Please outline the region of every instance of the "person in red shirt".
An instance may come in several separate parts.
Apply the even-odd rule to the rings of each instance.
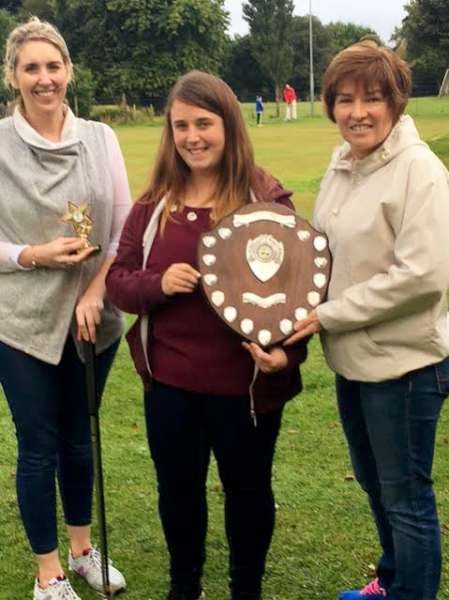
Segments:
[[[284,88],[283,93],[283,97],[286,104],[286,111],[285,120],[289,121],[290,120],[297,120],[297,113],[296,104],[297,100],[296,93],[293,87],[287,83]]]
[[[237,99],[230,88],[220,79],[200,71],[192,71],[178,80],[168,98],[163,133],[149,187],[134,205],[123,231],[117,257],[108,275],[107,288],[113,302],[121,309],[139,316],[127,337],[136,368],[144,382],[148,440],[157,475],[160,515],[170,557],[171,586],[166,600],[196,600],[203,597],[201,582],[204,561],[207,524],[206,481],[211,452],[215,455],[224,491],[226,531],[230,550],[230,587],[232,600],[260,600],[265,561],[274,528],[275,507],[271,481],[273,457],[285,402],[300,392],[302,387],[298,365],[307,358],[305,342],[291,348],[275,347],[266,352],[255,344],[242,343],[242,338],[221,321],[208,305],[198,286],[197,246],[201,234],[212,229],[217,221],[251,200],[252,194],[260,201],[278,202],[291,207],[290,194],[273,178],[255,165],[252,149]],[[250,386],[257,417],[256,427],[250,412]],[[142,241],[144,236],[150,250],[146,259]],[[255,363],[260,373],[252,384]]]

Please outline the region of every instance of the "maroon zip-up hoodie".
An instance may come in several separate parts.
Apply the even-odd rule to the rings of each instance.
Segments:
[[[197,269],[197,246],[200,235],[213,227],[208,208],[185,208],[173,214],[165,227],[163,236],[158,232],[152,246],[146,268],[142,270],[143,251],[142,238],[155,206],[151,203],[135,203],[123,230],[117,256],[107,276],[107,290],[112,301],[120,310],[139,315],[150,313],[150,325],[148,353],[153,379],[169,385],[203,394],[237,396],[248,394],[254,371],[254,364],[250,354],[241,346],[242,338],[221,321],[210,307],[199,289],[190,294],[179,294],[169,297],[161,291],[161,276],[172,263],[188,263]],[[302,388],[299,366],[307,357],[306,342],[287,348],[288,368],[274,374],[258,374],[253,390],[256,413],[264,413],[276,409],[300,392]],[[150,387],[151,379],[145,364],[140,334],[140,317],[127,334],[127,339],[136,369],[142,378],[146,388]],[[264,201],[278,202],[292,208],[291,193],[284,190],[276,180],[268,177]]]

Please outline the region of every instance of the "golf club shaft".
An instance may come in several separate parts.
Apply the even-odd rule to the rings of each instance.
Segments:
[[[110,588],[108,564],[108,553],[105,500],[104,489],[101,444],[101,437],[99,415],[99,405],[96,385],[95,362],[95,348],[93,343],[83,341],[86,373],[86,386],[90,419],[90,426],[95,482],[97,509],[97,514],[100,542],[103,593],[107,598],[111,597]]]

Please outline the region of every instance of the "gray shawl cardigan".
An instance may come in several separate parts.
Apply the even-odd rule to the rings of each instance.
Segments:
[[[76,327],[74,312],[76,304],[105,259],[110,240],[113,204],[113,194],[103,124],[76,119],[70,112],[67,119],[71,124],[71,131],[58,144],[51,144],[42,138],[17,114],[0,121],[0,240],[20,244],[42,244],[61,236],[74,236],[71,226],[62,221],[69,200],[77,204],[87,203],[94,225],[90,238],[94,244],[102,245],[101,253],[70,270],[41,268],[0,273],[0,341],[50,364],[58,364],[69,332],[75,339]],[[97,351],[102,352],[122,334],[122,321],[119,311],[106,299],[97,336]]]

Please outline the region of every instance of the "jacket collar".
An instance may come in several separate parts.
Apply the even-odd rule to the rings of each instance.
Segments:
[[[335,150],[331,160],[330,168],[336,170],[341,170],[351,172],[356,172],[366,175],[372,173],[387,164],[403,151],[408,148],[414,145],[426,145],[420,138],[412,118],[407,115],[403,115],[399,120],[383,143],[374,151],[363,159],[357,160],[351,158],[350,146],[348,142],[345,142]]]

